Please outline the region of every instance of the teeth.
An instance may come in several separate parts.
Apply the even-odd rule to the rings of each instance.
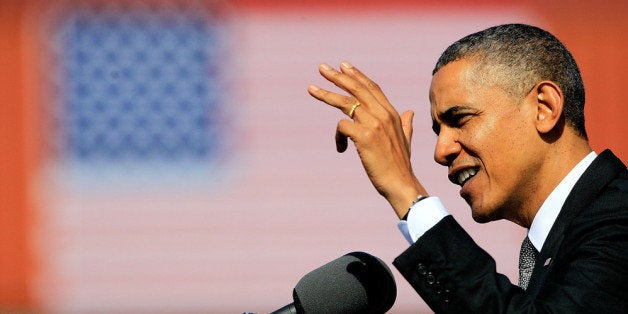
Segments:
[[[468,168],[470,169],[467,169],[458,174],[458,182],[461,186],[462,185],[471,177],[475,175],[477,171],[473,168]]]

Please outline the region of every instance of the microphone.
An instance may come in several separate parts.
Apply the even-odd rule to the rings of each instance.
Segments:
[[[395,302],[397,291],[393,275],[385,263],[375,256],[362,252],[353,252],[343,256],[316,269],[307,274],[298,282],[293,291],[294,302],[283,307],[270,314],[306,314],[329,313],[384,313],[390,309]]]

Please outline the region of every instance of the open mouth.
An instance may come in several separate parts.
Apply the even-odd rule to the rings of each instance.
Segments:
[[[454,183],[458,184],[458,185],[462,186],[470,179],[477,174],[478,170],[479,170],[477,166],[472,168],[468,168],[461,171],[453,178]]]

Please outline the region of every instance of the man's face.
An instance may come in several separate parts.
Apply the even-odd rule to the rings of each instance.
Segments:
[[[511,96],[496,84],[484,83],[477,79],[479,72],[470,62],[463,59],[444,66],[433,77],[430,92],[431,111],[434,129],[438,137],[435,149],[434,157],[437,162],[449,168],[449,180],[461,186],[460,194],[471,207],[473,218],[480,223],[504,218],[519,223],[522,215],[520,209],[525,207],[526,199],[534,192],[536,171],[543,161],[537,153],[538,134],[534,125],[535,106],[530,94],[523,99]]]

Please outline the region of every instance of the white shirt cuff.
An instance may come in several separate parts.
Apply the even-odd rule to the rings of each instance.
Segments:
[[[449,215],[449,214],[438,197],[428,197],[418,202],[411,207],[406,220],[399,220],[398,227],[408,242],[412,244],[418,240],[426,231],[430,229],[445,217]]]

